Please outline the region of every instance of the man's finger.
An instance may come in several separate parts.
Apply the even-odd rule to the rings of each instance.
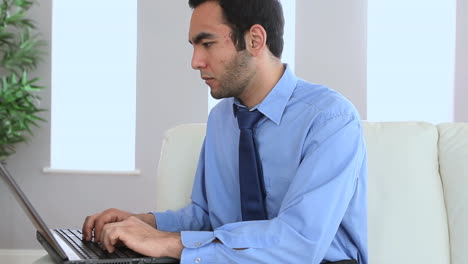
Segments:
[[[105,225],[102,230],[100,239],[101,243],[108,252],[113,253],[115,249],[115,245],[120,241],[120,237],[122,226],[121,222],[117,222],[119,223],[110,223]]]
[[[88,216],[86,217],[82,228],[83,238],[84,240],[89,241],[92,239],[92,231],[94,227],[95,223],[95,219],[97,218],[97,215],[91,215],[93,216]]]
[[[113,247],[110,243],[110,240],[108,239],[109,233],[109,226],[112,224],[105,225],[101,233],[100,238],[99,238],[101,242],[101,246],[106,250],[111,253],[113,252]]]
[[[114,222],[114,221],[110,215],[106,214],[104,214],[96,220],[95,219],[94,232],[94,241],[96,242],[100,242],[101,240],[102,235],[101,233],[103,228],[106,224]]]

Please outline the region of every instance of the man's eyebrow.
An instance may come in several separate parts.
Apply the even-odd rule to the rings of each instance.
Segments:
[[[211,33],[202,32],[198,34],[192,39],[194,40],[189,40],[189,43],[192,44],[199,44],[202,40],[207,39],[214,39],[216,37],[215,35]]]

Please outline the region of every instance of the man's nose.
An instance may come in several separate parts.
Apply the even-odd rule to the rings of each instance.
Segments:
[[[193,69],[198,70],[204,68],[206,65],[205,59],[202,53],[195,48],[194,49],[193,51],[191,65]]]

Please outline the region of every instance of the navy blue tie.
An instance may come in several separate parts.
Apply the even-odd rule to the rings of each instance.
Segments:
[[[248,111],[247,109],[239,107],[237,111],[237,117],[240,131],[239,148],[239,174],[242,221],[259,220],[263,220],[267,219],[267,216],[265,204],[265,194],[263,182],[263,176],[261,162],[256,147],[253,128],[257,122],[264,116],[258,111]]]

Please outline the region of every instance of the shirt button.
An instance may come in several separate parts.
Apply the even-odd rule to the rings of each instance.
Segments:
[[[201,263],[201,258],[197,257],[196,259],[195,257],[195,263]]]
[[[197,247],[201,246],[202,243],[200,242],[196,242],[195,245]]]

